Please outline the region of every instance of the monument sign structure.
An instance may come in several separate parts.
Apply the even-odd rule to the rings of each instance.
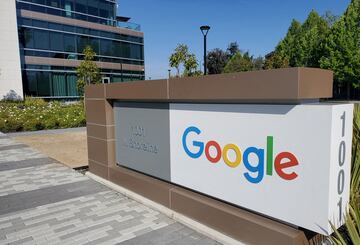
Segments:
[[[326,235],[333,233],[329,221],[337,227],[343,224],[349,197],[353,105],[319,102],[320,98],[332,97],[332,71],[309,68],[287,68],[283,69],[165,80],[158,80],[87,86],[86,91],[86,101],[89,165],[91,172],[137,193],[243,242],[253,244],[301,244],[309,242],[306,230]]]

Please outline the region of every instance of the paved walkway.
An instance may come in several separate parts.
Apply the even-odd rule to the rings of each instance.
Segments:
[[[42,154],[20,143],[14,141],[5,135],[0,133],[0,244],[125,244],[139,245],[144,244],[219,244],[214,241],[174,221],[166,216],[120,194],[104,186]]]

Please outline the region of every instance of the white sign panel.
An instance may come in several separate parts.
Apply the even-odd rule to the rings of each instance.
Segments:
[[[353,105],[349,104],[258,105],[220,104],[170,104],[171,182],[181,185],[234,204],[319,233],[326,234],[332,233],[329,221],[339,227],[343,222],[342,217],[346,209],[349,197],[350,169]]]

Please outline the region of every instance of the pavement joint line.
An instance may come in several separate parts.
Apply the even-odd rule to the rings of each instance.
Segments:
[[[0,215],[2,216],[11,213],[16,212],[27,209],[35,208],[42,205],[52,204],[60,202],[66,200],[70,200],[74,198],[91,194],[96,194],[104,190],[106,190],[106,186],[101,186],[96,182],[92,181],[92,180],[88,178],[84,179],[74,181],[74,182],[51,186],[33,190],[29,191],[24,191],[17,193],[12,194],[5,196],[1,196],[3,203],[12,203],[18,199],[22,199],[31,197],[31,202],[21,203],[17,206],[12,206],[9,208],[0,208]],[[73,186],[80,186],[84,189],[77,190],[73,190]],[[45,199],[33,198],[35,197],[44,196],[42,195],[46,195]],[[90,191],[89,187],[92,187]]]
[[[12,149],[18,149],[25,148],[29,148],[29,146],[25,144],[19,143],[17,143],[15,144],[3,146],[0,146],[0,151],[2,151]]]
[[[60,163],[56,160],[48,157],[44,157],[40,158],[33,158],[24,160],[16,161],[10,161],[2,163],[0,163],[0,172],[3,171],[7,171],[11,170],[22,169],[40,166],[47,165],[45,164]]]
[[[4,135],[9,138],[12,138],[20,136],[38,135],[55,134],[67,133],[74,132],[84,132],[86,131],[86,127],[75,127],[77,128],[72,128],[54,129],[44,130],[30,131],[14,132],[10,132]],[[1,133],[0,136],[1,138]]]
[[[142,196],[132,191],[121,186],[115,184],[109,181],[90,172],[86,172],[86,176],[122,194],[127,197],[140,203],[151,209],[155,210],[184,225],[220,243],[226,244],[245,245],[239,241],[234,239],[222,233],[203,224],[183,215],[172,210],[164,206]]]

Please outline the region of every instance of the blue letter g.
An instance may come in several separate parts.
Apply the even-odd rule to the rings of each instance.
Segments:
[[[199,147],[199,150],[195,153],[191,152],[188,148],[186,144],[186,140],[187,136],[190,132],[194,132],[199,135],[202,132],[197,127],[193,126],[189,127],[185,130],[183,135],[182,140],[183,147],[186,153],[192,158],[198,158],[202,155],[204,147],[204,143],[202,142],[197,141],[193,141],[193,146]]]

